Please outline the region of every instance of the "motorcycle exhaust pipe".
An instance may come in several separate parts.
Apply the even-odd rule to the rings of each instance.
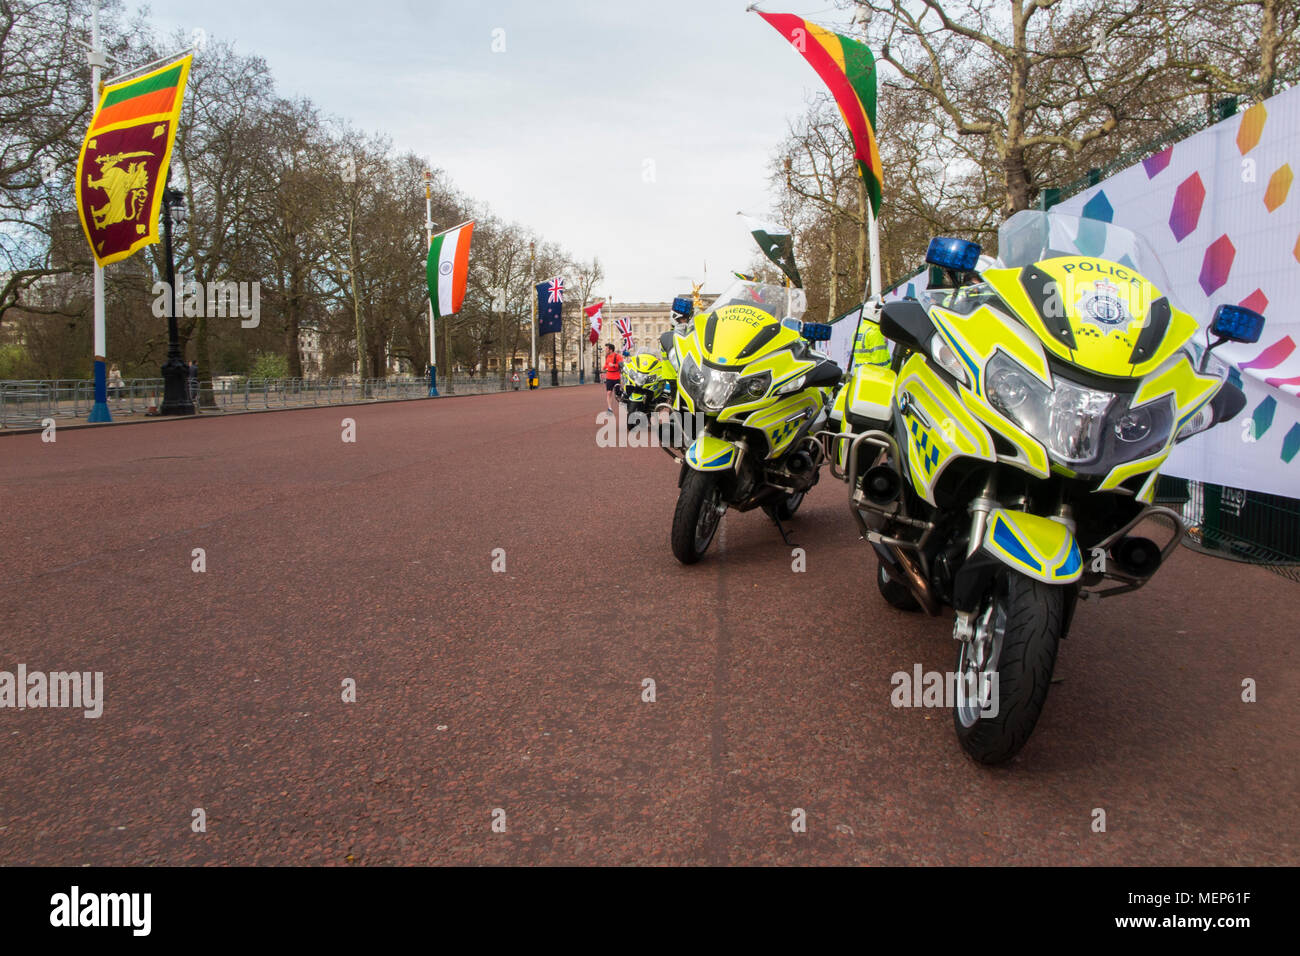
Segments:
[[[1158,570],[1162,557],[1161,550],[1156,543],[1144,537],[1126,536],[1112,546],[1110,553],[1111,558],[1120,569],[1130,575],[1141,578],[1148,578]]]
[[[879,506],[884,506],[896,501],[901,492],[901,479],[897,472],[891,467],[884,465],[877,465],[867,470],[862,477],[861,484],[864,495],[871,502]]]

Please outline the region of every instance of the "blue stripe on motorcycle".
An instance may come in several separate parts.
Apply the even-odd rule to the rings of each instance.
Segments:
[[[996,545],[1001,548],[1011,556],[1041,574],[1043,568],[1041,562],[1035,559],[1003,518],[999,517],[994,526],[993,539]]]

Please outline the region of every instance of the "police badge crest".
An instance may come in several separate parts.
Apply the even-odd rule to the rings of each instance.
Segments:
[[[1103,279],[1094,280],[1091,289],[1085,288],[1078,299],[1077,308],[1081,318],[1099,326],[1107,331],[1115,329],[1124,331],[1132,321],[1133,317],[1117,286]]]

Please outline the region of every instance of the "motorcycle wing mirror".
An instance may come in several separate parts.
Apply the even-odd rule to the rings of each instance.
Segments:
[[[946,272],[954,286],[960,285],[960,276],[974,271],[977,267],[982,249],[978,243],[956,238],[936,237],[931,240],[926,253],[926,263],[939,268]]]
[[[880,315],[879,324],[881,332],[886,338],[920,351],[927,351],[929,341],[934,331],[934,327],[925,308],[918,302],[909,300],[885,302]]]
[[[1226,342],[1235,342],[1245,344],[1251,344],[1258,341],[1264,328],[1265,318],[1260,313],[1240,305],[1221,304],[1217,307],[1207,332],[1207,339],[1210,334],[1215,335],[1215,341],[1207,346],[1202,355],[1200,370],[1204,371],[1211,351]]]

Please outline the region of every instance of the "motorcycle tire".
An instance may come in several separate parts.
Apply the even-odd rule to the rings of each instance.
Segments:
[[[682,564],[689,565],[698,562],[710,545],[721,522],[723,505],[720,476],[716,473],[689,470],[682,483],[673,519],[671,542],[673,554]]]
[[[805,492],[797,492],[779,499],[775,502],[762,505],[763,510],[771,517],[783,521],[792,519],[805,498]]]
[[[1022,749],[1037,723],[1049,691],[1064,620],[1064,590],[1059,586],[1051,586],[1009,570],[1000,573],[979,617],[992,605],[988,627],[992,641],[990,658],[980,670],[988,674],[990,665],[996,672],[997,712],[983,715],[991,707],[981,707],[981,700],[964,700],[960,686],[954,712],[954,725],[961,748],[979,764],[994,765],[1008,761]],[[973,642],[962,642],[957,661],[958,685],[962,684]]]
[[[649,428],[650,414],[643,406],[630,404],[626,406],[627,412],[625,419],[625,424],[626,430],[630,433],[642,427]]]
[[[909,589],[901,580],[890,576],[884,562],[877,559],[878,563],[877,579],[878,589],[888,604],[899,610],[909,612],[916,612],[921,610],[921,606]]]

